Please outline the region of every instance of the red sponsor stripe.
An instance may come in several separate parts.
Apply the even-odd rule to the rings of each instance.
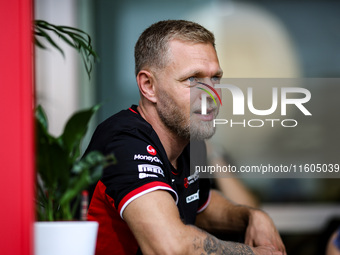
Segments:
[[[131,108],[129,108],[129,110],[136,114],[139,114]]]
[[[167,184],[162,182],[156,181],[154,182],[148,183],[132,191],[125,196],[120,202],[118,206],[118,210],[122,218],[123,209],[124,210],[127,205],[135,199],[139,197],[139,196],[155,190],[159,190],[163,189],[171,191],[176,195],[176,204],[178,199],[176,192]]]

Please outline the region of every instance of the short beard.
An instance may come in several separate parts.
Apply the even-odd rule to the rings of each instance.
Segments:
[[[213,125],[212,121],[206,122],[194,122],[192,117],[190,117],[190,121],[188,120],[183,111],[179,106],[174,104],[173,101],[167,93],[163,91],[160,95],[160,103],[157,108],[158,115],[165,126],[172,132],[179,137],[188,140],[202,140],[211,138],[215,133],[216,128]]]
[[[199,140],[197,141],[208,139],[212,137],[215,133],[216,129],[213,125],[212,121],[206,122],[200,122],[199,124],[195,123],[194,122],[191,117],[190,126],[190,136],[191,140]]]
[[[159,116],[164,125],[172,132],[176,135],[184,139],[189,140],[190,138],[190,124],[185,115],[182,109],[173,103],[173,101],[168,94],[164,91],[163,90],[161,94],[160,92],[160,101],[159,99],[160,104],[158,105],[157,110]]]

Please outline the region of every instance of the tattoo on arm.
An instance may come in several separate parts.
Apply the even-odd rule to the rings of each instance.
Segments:
[[[240,243],[224,241],[220,240],[215,237],[211,235],[207,234],[205,239],[203,241],[199,238],[195,238],[193,241],[193,246],[195,250],[202,250],[202,251],[201,255],[220,255],[224,254],[226,255],[230,254],[235,255],[254,255],[254,254],[250,247],[244,244]]]

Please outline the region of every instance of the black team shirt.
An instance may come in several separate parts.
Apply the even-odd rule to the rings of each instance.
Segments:
[[[176,170],[170,163],[165,151],[156,133],[148,122],[141,117],[137,110],[137,106],[133,105],[131,108],[122,111],[110,117],[98,126],[85,153],[95,150],[100,151],[104,154],[114,153],[117,163],[106,168],[101,179],[97,184],[93,192],[88,212],[88,220],[99,222],[99,227],[96,251],[96,255],[119,254],[141,254],[138,244],[123,217],[124,210],[130,202],[147,193],[157,190],[164,190],[170,193],[177,205],[181,218],[185,224],[194,224],[197,213],[203,211],[209,203],[210,193],[210,183],[208,179],[199,179],[198,174],[190,171],[190,146],[188,145],[178,159],[178,166]],[[199,155],[197,164],[203,165],[205,158]],[[198,146],[204,146],[204,143],[198,143]]]

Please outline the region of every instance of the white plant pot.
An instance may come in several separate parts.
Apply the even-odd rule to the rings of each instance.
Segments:
[[[56,222],[34,222],[34,235],[35,233],[34,243],[35,255],[94,255],[95,251],[98,228],[98,222],[82,221],[76,221],[64,222],[58,221]]]

